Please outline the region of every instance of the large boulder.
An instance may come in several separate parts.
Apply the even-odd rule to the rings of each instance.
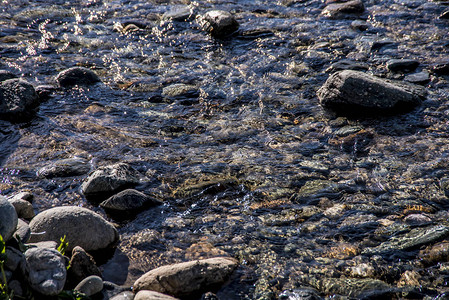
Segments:
[[[91,85],[101,81],[97,74],[91,70],[86,68],[80,67],[73,67],[60,72],[56,77],[56,80],[61,87],[71,87],[77,85]]]
[[[207,259],[192,261],[171,265],[163,266],[148,272],[139,278],[134,284],[133,290],[137,293],[143,290],[150,290],[180,298],[198,294],[208,289],[219,286],[227,280],[239,263],[236,259],[224,257],[216,257]]]
[[[10,79],[0,82],[0,119],[11,120],[9,121],[20,122],[25,121],[34,115],[35,109],[39,104],[38,96],[33,86],[29,83],[20,79]]]
[[[101,167],[89,175],[87,179],[82,183],[81,190],[86,197],[91,199],[96,198],[103,200],[115,193],[130,187],[137,185],[140,181],[141,174],[130,166],[124,163],[119,163],[117,164]]]
[[[49,296],[57,295],[63,290],[67,275],[65,261],[62,255],[56,249],[42,248],[30,248],[25,253],[26,263],[25,276],[28,283],[32,289],[44,295]]]
[[[323,86],[318,90],[317,95],[322,105],[327,108],[349,114],[354,112],[367,113],[369,114],[381,111],[390,112],[409,110],[421,103],[421,98],[420,91],[416,88],[403,84],[399,85],[383,79],[369,75],[359,71],[345,70],[333,74],[329,77]]]
[[[18,217],[15,209],[13,205],[4,197],[0,195],[0,233],[4,240],[6,241],[10,239],[15,231],[18,223]]]
[[[85,208],[74,206],[65,206],[50,209],[39,213],[29,224],[33,233],[40,233],[32,235],[30,242],[51,241],[59,242],[61,238],[65,236],[68,243],[67,251],[71,251],[74,247],[79,246],[87,251],[103,249],[113,245],[118,239],[118,235],[117,231],[113,225],[107,221],[100,215]]]

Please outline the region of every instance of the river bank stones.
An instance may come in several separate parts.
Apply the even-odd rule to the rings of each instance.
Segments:
[[[403,85],[394,84],[386,80],[366,74],[362,72],[350,70],[344,70],[331,75],[317,93],[318,98],[322,106],[341,113],[348,114],[370,114],[382,112],[387,113],[391,113],[410,110],[421,102],[420,94],[411,87],[407,87]]]
[[[103,200],[115,193],[138,184],[140,180],[140,173],[125,163],[119,163],[117,164],[101,167],[89,175],[89,177],[82,183],[81,190],[86,197],[91,199],[95,197]]]
[[[58,83],[61,87],[65,87],[67,88],[72,87],[76,85],[91,85],[101,81],[97,74],[91,70],[86,68],[80,67],[73,67],[60,72],[55,78]]]
[[[40,293],[41,294],[49,296],[56,295],[63,290],[66,279],[67,272],[65,262],[63,257],[56,249],[42,248],[30,248],[25,252],[26,264],[26,278],[32,289]]]
[[[4,197],[0,195],[0,233],[4,240],[6,241],[10,239],[15,231],[18,223],[18,217],[15,209],[13,205]]]
[[[0,119],[16,122],[21,122],[27,120],[34,115],[34,110],[39,104],[39,100],[36,92],[33,86],[29,83],[20,79],[10,79],[0,82]]]
[[[33,218],[29,225],[33,233],[42,233],[40,234],[35,234],[31,237],[30,242],[53,241],[59,243],[61,238],[66,236],[66,240],[69,244],[67,250],[71,252],[74,247],[79,246],[87,251],[103,249],[108,247],[115,243],[118,239],[118,234],[116,229],[107,221],[99,215],[85,208],[73,206],[65,206],[50,209],[40,213]]]
[[[221,285],[226,281],[239,263],[235,259],[224,257],[216,257],[207,259],[192,261],[159,267],[146,273],[137,280],[134,284],[134,291],[137,293],[143,290],[149,290],[158,292],[176,297],[183,297],[199,293],[207,289]]]
[[[238,30],[239,24],[232,15],[228,12],[220,10],[212,10],[199,17],[198,20],[200,25],[205,31],[209,33],[214,37],[220,38],[225,37],[233,33]]]

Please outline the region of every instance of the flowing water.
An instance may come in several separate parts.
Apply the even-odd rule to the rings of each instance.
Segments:
[[[48,101],[42,103],[36,117],[26,124],[0,123],[0,193],[7,196],[26,189],[33,193],[36,212],[62,205],[85,206],[107,217],[101,208],[85,199],[79,189],[84,176],[45,179],[35,175],[40,168],[61,159],[79,157],[89,160],[93,168],[117,162],[127,162],[147,177],[137,189],[164,200],[163,206],[144,211],[131,220],[118,222],[121,240],[112,258],[101,264],[106,279],[128,287],[143,273],[158,266],[195,259],[225,255],[239,258],[240,266],[229,283],[216,293],[222,299],[273,299],[291,297],[301,288],[314,287],[324,296],[359,298],[364,289],[384,297],[433,298],[448,291],[449,274],[448,251],[444,249],[446,234],[429,235],[448,225],[449,200],[445,193],[449,169],[448,77],[433,75],[427,84],[428,98],[414,111],[398,116],[379,116],[367,119],[345,118],[321,109],[315,93],[329,75],[331,65],[343,59],[358,61],[372,74],[402,80],[405,75],[388,73],[385,64],[391,58],[412,58],[421,62],[417,72],[430,70],[432,65],[446,62],[448,54],[448,21],[437,18],[447,7],[445,2],[390,0],[365,2],[366,12],[333,20],[321,14],[326,4],[318,0],[281,0],[277,1],[221,0],[196,1],[180,0],[74,0],[0,0],[0,68],[10,71],[36,85],[55,85],[54,77],[62,70],[75,66],[89,67],[100,76],[102,83],[92,86],[55,90]],[[238,34],[222,39],[215,39],[200,29],[195,17],[211,9],[230,11],[241,25]],[[164,13],[176,11],[185,6],[191,11],[181,20],[164,19]],[[177,97],[166,96],[174,84],[184,84],[192,91]],[[442,253],[436,260],[421,250],[435,246],[442,246]],[[369,28],[364,32],[350,26],[355,19],[366,21]],[[416,233],[425,237],[409,247],[402,244]]]

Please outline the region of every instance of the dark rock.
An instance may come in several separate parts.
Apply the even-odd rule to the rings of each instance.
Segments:
[[[392,83],[386,80],[369,75],[359,71],[345,70],[333,74],[329,77],[324,85],[318,90],[317,94],[321,104],[325,107],[334,110],[338,112],[350,114],[356,112],[360,114],[367,114],[378,113],[379,111],[386,112],[393,112],[409,110],[422,102],[417,92],[418,91],[406,86]]]
[[[279,300],[319,300],[323,299],[315,289],[309,288],[302,288],[298,289],[290,290],[282,292],[279,296]]]
[[[449,242],[443,242],[430,246],[423,250],[419,252],[419,257],[424,264],[427,265],[432,265],[449,261]]]
[[[10,79],[13,79],[18,77],[14,74],[8,71],[4,70],[0,70],[0,82]]]
[[[0,119],[11,120],[9,121],[20,122],[25,121],[32,117],[35,113],[34,109],[39,105],[38,97],[33,86],[24,80],[18,79],[8,79],[0,83]]]
[[[44,295],[52,296],[58,294],[63,290],[66,278],[66,267],[64,258],[57,250],[45,248],[30,248],[25,252],[26,262],[26,279],[32,289]]]
[[[101,81],[95,72],[89,69],[81,67],[72,67],[61,72],[56,76],[56,80],[61,87],[71,87],[77,85],[91,85]]]
[[[237,266],[238,262],[235,259],[223,257],[212,258],[187,262],[164,266],[150,271],[139,278],[134,285],[134,291],[137,293],[142,290],[150,290],[178,297],[191,296],[213,287],[223,284],[229,277]]]
[[[202,28],[213,36],[219,38],[227,36],[237,31],[239,27],[239,24],[232,15],[228,12],[220,10],[212,10],[199,17],[199,23]]]
[[[434,226],[425,228],[416,228],[404,235],[399,236],[395,236],[386,241],[382,243],[378,246],[373,248],[365,248],[362,252],[362,254],[375,254],[390,253],[403,250],[408,250],[417,248],[423,245],[429,244],[435,242],[448,236],[449,234],[449,227],[441,225]]]
[[[0,233],[4,240],[7,241],[11,238],[16,229],[18,222],[18,217],[15,209],[13,205],[4,197],[0,195]]]
[[[91,164],[87,160],[77,157],[72,158],[64,159],[52,162],[49,165],[45,166],[38,170],[37,175],[41,177],[49,178],[58,177],[66,177],[83,175],[88,173],[91,168]]]
[[[367,278],[368,279],[348,278],[325,278],[327,279],[319,280],[316,284],[318,289],[322,292],[326,294],[333,295],[342,295],[351,297],[359,299],[362,299],[364,295],[374,292],[384,292],[388,293],[391,291],[392,287],[383,281],[380,280]],[[386,299],[391,299],[389,298],[383,298]]]
[[[40,85],[35,88],[35,89],[39,99],[39,102],[42,103],[46,101],[50,98],[51,94],[56,91],[56,87],[51,85]]]
[[[403,80],[416,84],[424,85],[430,82],[430,76],[428,72],[423,71],[423,72],[416,73],[408,75]]]
[[[70,262],[70,267],[68,271],[68,275],[70,280],[74,282],[80,282],[85,278],[89,276],[94,275],[101,277],[102,275],[100,269],[96,265],[95,261],[92,256],[87,253],[82,247],[76,246],[72,251],[72,256]]]
[[[340,18],[344,17],[348,14],[360,14],[364,12],[365,8],[363,2],[360,0],[352,0],[350,1],[338,3],[332,3],[326,6],[322,13],[324,15],[331,18]]]
[[[304,204],[304,203],[312,205],[319,201],[320,198],[326,197],[332,199],[338,198],[341,194],[338,186],[335,182],[324,180],[310,180],[305,183],[298,192],[299,193],[295,194],[292,200],[295,200],[296,202]]]
[[[441,13],[439,17],[441,19],[449,19],[449,9],[447,9]]]
[[[31,236],[31,230],[28,224],[24,221],[20,219],[18,219],[18,223],[16,231],[14,233],[14,237],[18,237],[22,243],[27,243],[29,240]]]
[[[428,225],[432,223],[432,219],[426,215],[422,214],[410,214],[404,218],[404,222],[409,225],[414,226],[419,226]]]
[[[71,251],[74,247],[79,246],[87,251],[103,249],[112,245],[118,240],[118,233],[114,226],[99,215],[85,208],[74,206],[63,206],[49,209],[40,213],[33,218],[29,225],[33,233],[43,233],[32,235],[30,242],[53,241],[59,243],[60,239],[65,236],[68,243],[67,251]]]
[[[73,289],[80,292],[84,294],[89,297],[96,294],[101,292],[103,288],[103,280],[98,276],[92,275],[88,277],[82,280],[82,281]]]
[[[331,73],[344,70],[352,70],[365,71],[369,69],[368,65],[358,62],[347,59],[344,59],[334,63],[327,69],[326,68],[326,72]]]
[[[449,62],[445,63],[437,64],[433,66],[432,67],[432,72],[438,75],[449,75]]]
[[[131,189],[127,189],[115,195],[100,203],[100,206],[104,208],[108,213],[112,213],[118,216],[125,217],[143,209],[154,206],[162,204],[162,202],[136,190]]]
[[[4,265],[6,269],[7,269],[13,272],[17,269],[22,267],[25,266],[26,261],[25,258],[24,254],[18,250],[12,247],[7,247],[6,249],[6,253],[7,259]]]
[[[413,71],[418,67],[420,63],[418,61],[411,59],[392,59],[388,61],[387,60],[386,66],[389,71],[394,72],[409,72]]]
[[[354,29],[356,29],[362,31],[366,31],[369,27],[369,23],[365,21],[361,20],[355,20],[351,23],[351,27]]]
[[[81,190],[86,197],[91,199],[95,198],[103,200],[115,193],[130,187],[137,185],[140,181],[141,174],[130,166],[124,163],[120,163],[118,164],[101,167],[89,175],[89,177],[82,183]]]

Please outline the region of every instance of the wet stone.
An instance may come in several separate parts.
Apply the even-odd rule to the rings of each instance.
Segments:
[[[212,10],[199,17],[199,23],[203,29],[208,32],[213,36],[219,38],[227,36],[237,31],[239,27],[239,24],[233,16],[228,12],[220,10]]]
[[[198,88],[192,85],[182,84],[174,84],[163,88],[162,93],[163,97],[176,98],[196,98],[199,96],[199,92]]]
[[[355,20],[351,23],[351,27],[360,31],[365,31],[370,27],[368,22],[361,20]]]
[[[316,287],[322,292],[326,294],[335,295],[333,294],[359,298],[360,300],[364,296],[368,295],[374,292],[378,293],[382,293],[389,294],[391,290],[391,286],[385,282],[377,279],[363,278],[365,279],[351,278],[328,278],[326,279],[320,280],[316,283]],[[388,297],[383,299],[389,299]]]
[[[295,289],[284,291],[279,295],[279,300],[319,300],[323,299],[315,289],[309,288],[297,288],[299,289]]]
[[[368,65],[364,63],[351,60],[347,59],[344,59],[334,63],[327,69],[326,68],[326,72],[331,73],[344,70],[350,70],[365,71],[369,69]]]
[[[404,222],[409,225],[414,226],[419,226],[428,225],[432,223],[432,219],[428,216],[424,214],[410,214],[404,218]]]
[[[101,81],[95,72],[89,69],[81,67],[73,67],[60,72],[56,77],[56,81],[58,82],[61,87],[71,87],[77,85],[91,85]]]
[[[162,17],[162,20],[170,20],[177,21],[179,22],[186,21],[193,17],[193,13],[190,7],[189,6],[179,5],[181,6],[176,6],[172,7],[169,11],[165,12]]]
[[[0,119],[4,119],[16,122],[21,122],[26,121],[34,115],[35,111],[39,104],[39,100],[36,92],[33,86],[24,80],[18,79],[11,79],[0,82]]]
[[[37,175],[45,178],[64,177],[77,176],[87,174],[91,168],[91,164],[85,159],[77,157],[72,158],[64,159],[51,162],[49,165],[45,166],[38,170]]]
[[[422,262],[426,265],[431,265],[449,261],[449,242],[442,242],[436,244],[432,246],[430,246],[425,249],[420,251],[419,256],[422,260]]]
[[[449,62],[445,62],[447,63],[440,63],[432,66],[432,72],[438,75],[449,75]]]
[[[326,197],[331,199],[333,198],[337,198],[340,196],[339,189],[338,185],[332,181],[320,180],[312,180],[305,183],[294,197],[295,201],[302,203],[312,204],[317,201],[321,198]]]
[[[424,85],[430,82],[431,79],[429,73],[424,71],[422,72],[416,73],[408,75],[403,80],[416,84]]]
[[[365,248],[362,252],[362,254],[386,254],[391,253],[397,251],[414,249],[424,245],[433,243],[446,237],[449,235],[449,227],[441,225],[434,226],[425,228],[416,228],[405,234],[406,235],[392,237],[388,241],[384,242],[378,246],[373,248]]]
[[[0,70],[0,82],[10,79],[13,79],[18,77],[14,74],[8,71],[4,70]]]
[[[365,8],[363,2],[360,0],[350,0],[352,1],[348,1],[340,3],[332,3],[326,6],[322,13],[324,15],[331,18],[343,18],[349,14],[360,14],[364,12]]]
[[[419,61],[411,59],[394,59],[387,61],[386,66],[389,71],[394,72],[410,72],[415,70],[419,65]]]
[[[364,114],[382,111],[387,112],[392,112],[405,110],[409,110],[422,102],[417,92],[406,89],[405,86],[396,85],[386,80],[357,71],[347,70],[332,74],[318,91],[317,94],[321,104],[327,108],[340,112]]]

